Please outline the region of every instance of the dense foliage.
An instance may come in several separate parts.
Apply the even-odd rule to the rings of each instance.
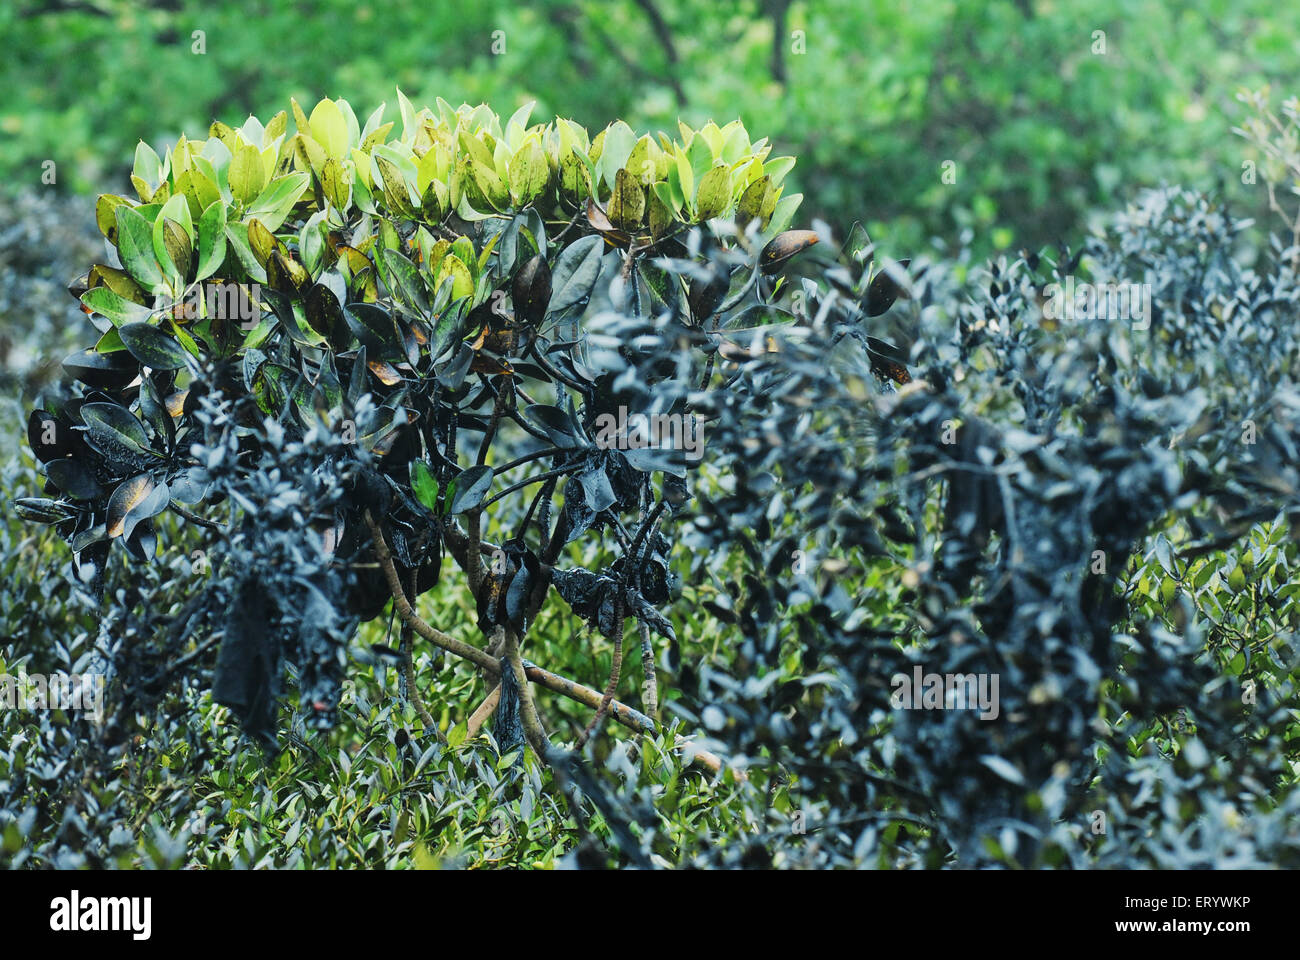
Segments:
[[[1295,251],[1273,242],[1246,268],[1236,253],[1256,238],[1216,200],[1174,189],[1149,192],[1084,247],[974,263],[889,259],[862,231],[783,231],[795,204],[778,193],[788,167],[737,125],[643,139],[619,123],[590,140],[577,126],[500,120],[483,108],[401,109],[401,133],[325,100],[311,114],[212,130],[209,140],[136,155],[139,202],[101,197],[97,218],[122,263],[96,266],[76,289],[101,342],[64,364],[80,385],[48,390],[27,426],[48,490],[33,499],[17,463],[5,475],[6,492],[72,542],[76,578],[49,593],[48,627],[0,650],[6,666],[110,672],[107,716],[2,714],[5,855],[25,863],[1037,866],[1249,866],[1298,863],[1296,518],[1300,510]],[[999,678],[997,711],[900,708],[894,679],[914,671]],[[705,423],[705,445],[611,443],[600,416],[622,408]],[[1149,304],[1126,319],[1050,308],[1053,283],[1144,286]],[[199,282],[233,282],[253,309],[246,323],[184,293]],[[11,564],[50,549],[48,526],[24,546],[9,527]],[[239,739],[223,704],[271,751]]]

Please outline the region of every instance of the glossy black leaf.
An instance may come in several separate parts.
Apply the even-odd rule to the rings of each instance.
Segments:
[[[103,495],[104,491],[87,464],[81,460],[69,458],[51,461],[46,467],[48,479],[64,493],[73,498],[84,500],[96,499]]]
[[[550,268],[544,256],[538,254],[526,261],[517,271],[514,277],[512,287],[512,300],[517,321],[533,326],[540,325],[544,319],[549,305],[552,299],[552,278]]]
[[[910,263],[910,259],[902,259],[896,265],[884,264],[869,283],[863,302],[863,308],[868,316],[877,316],[887,311],[899,297],[908,297],[907,288],[894,272],[903,273]]]
[[[345,307],[344,316],[351,331],[366,348],[370,360],[379,359],[397,363],[407,362],[406,351],[402,334],[392,313],[377,305],[355,301]]]
[[[461,472],[453,481],[455,488],[449,512],[454,515],[477,509],[482,503],[491,487],[493,476],[492,468],[487,465],[474,465]]]

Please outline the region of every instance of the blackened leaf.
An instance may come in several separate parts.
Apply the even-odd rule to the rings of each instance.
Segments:
[[[868,316],[877,316],[887,311],[900,296],[907,297],[907,291],[897,278],[898,273],[902,273],[910,263],[909,259],[899,260],[896,265],[884,264],[868,286],[864,302],[864,309]]]
[[[778,272],[786,262],[799,253],[818,242],[818,236],[814,231],[804,230],[789,230],[779,234],[766,244],[760,254],[759,262],[762,273],[769,275]]]
[[[544,430],[556,445],[568,449],[578,447],[577,429],[571,417],[558,407],[540,404],[534,404],[525,409],[525,417]]]
[[[382,360],[401,363],[407,360],[403,338],[391,313],[376,305],[354,301],[345,308],[344,313],[348,326],[366,348],[371,360]]]
[[[86,529],[80,530],[71,538],[70,543],[71,549],[75,552],[81,552],[91,545],[102,540],[106,540],[107,536],[105,524],[100,523]]]
[[[112,353],[102,354],[92,348],[73,354],[64,360],[62,365],[70,376],[92,387],[109,390],[126,386],[138,374],[138,362],[126,351],[117,351]]]
[[[132,532],[123,536],[122,541],[128,554],[134,559],[141,562],[149,562],[155,554],[157,543],[157,538],[151,521],[145,520],[133,528]]]
[[[602,464],[597,462],[576,475],[582,486],[586,503],[594,513],[599,514],[614,504],[616,500],[613,490]]]
[[[530,587],[530,572],[526,566],[520,565],[510,584],[506,598],[506,610],[507,618],[512,625],[522,633],[526,628],[524,621],[524,610]]]
[[[537,326],[542,322],[552,298],[552,280],[551,271],[544,256],[538,254],[526,262],[515,274],[512,287],[512,299],[517,320],[528,325]]]
[[[104,583],[104,574],[109,548],[108,541],[98,541],[73,555],[73,564],[75,576],[80,582],[88,585],[88,591],[93,597],[102,598]]]
[[[454,480],[455,490],[450,509],[451,514],[458,514],[478,508],[486,497],[491,485],[493,474],[492,467],[485,465],[474,465],[461,472]]]
[[[153,378],[143,378],[140,391],[140,405],[141,415],[152,428],[156,435],[164,439],[167,449],[172,451],[175,441],[175,422],[161,399]]]
[[[156,370],[175,370],[185,366],[188,355],[183,347],[159,328],[144,322],[126,323],[117,329],[128,351],[143,365]]]
[[[81,407],[80,415],[91,437],[106,432],[116,434],[143,449],[147,446],[147,437],[143,425],[124,407],[119,404],[107,402],[86,403]]]
[[[13,501],[16,511],[22,519],[45,523],[53,523],[63,520],[69,516],[68,509],[57,501],[46,498],[22,498]]]
[[[566,544],[576,539],[586,532],[596,520],[596,513],[588,506],[581,482],[575,483],[572,479],[565,485],[563,513],[567,530]]]
[[[647,447],[629,449],[622,452],[628,463],[636,469],[645,472],[661,471],[682,478],[686,477],[685,456],[684,450]]]
[[[692,319],[699,325],[710,318],[721,304],[730,287],[730,277],[726,272],[720,269],[709,270],[707,278],[693,277],[690,282],[687,297]]]
[[[654,631],[669,640],[675,642],[676,638],[675,632],[671,622],[658,611],[636,591],[629,589],[628,594],[632,602],[630,612]]]
[[[199,504],[208,493],[209,484],[196,479],[195,474],[199,472],[197,467],[176,476],[168,483],[171,499],[184,504]]]
[[[873,337],[867,337],[868,352],[872,373],[882,379],[889,379],[900,385],[908,383],[912,379],[905,363],[905,359],[893,345]]]
[[[279,690],[281,663],[276,641],[269,634],[268,625],[272,620],[269,595],[255,578],[249,577],[240,584],[234,603],[230,604],[212,687],[213,700],[230,708],[252,734],[270,742],[274,737],[275,698]]]
[[[90,467],[82,461],[71,459],[62,459],[50,462],[47,466],[47,475],[54,485],[66,494],[77,499],[90,500],[100,497],[104,491],[96,480]]]
[[[367,348],[362,344],[353,360],[347,395],[349,405],[355,407],[363,395],[367,392],[366,385],[368,368],[367,361]]]
[[[27,432],[30,447],[39,461],[46,462],[63,458],[70,454],[74,448],[74,437],[69,425],[45,410],[36,409],[29,416]]]
[[[601,236],[588,236],[569,244],[557,259],[552,279],[553,291],[547,312],[557,313],[584,302],[589,298],[598,277],[604,248]]]
[[[437,380],[449,390],[458,390],[464,382],[466,374],[470,371],[476,354],[467,342],[460,346],[456,355],[442,370],[438,375]]]
[[[324,337],[336,351],[347,349],[351,341],[352,335],[337,296],[325,284],[317,283],[310,288],[305,299],[304,306],[305,315],[308,323],[317,333]]]

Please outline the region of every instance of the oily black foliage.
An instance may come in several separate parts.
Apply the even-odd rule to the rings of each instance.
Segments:
[[[1184,517],[1195,536],[1234,542],[1255,522],[1300,513],[1300,399],[1295,390],[1295,286],[1284,257],[1270,259],[1257,274],[1225,255],[1241,226],[1204,198],[1164,190],[1151,195],[1090,249],[1091,280],[1152,283],[1151,329],[1115,318],[1053,321],[1042,309],[1043,292],[1080,267],[1069,253],[990,264],[984,291],[962,303],[936,280],[915,320],[913,354],[925,382],[866,398],[853,384],[869,380],[870,360],[852,347],[861,316],[823,284],[808,288],[814,323],[744,368],[717,397],[709,459],[734,476],[734,489],[700,501],[691,542],[708,553],[737,542],[747,574],[732,599],[738,638],[727,660],[682,670],[706,723],[729,755],[766,756],[788,776],[792,807],[806,806],[813,834],[802,839],[783,815],[750,848],[714,848],[702,863],[845,863],[1210,866],[1296,862],[1295,791],[1275,792],[1294,780],[1294,634],[1281,658],[1290,665],[1253,705],[1202,656],[1200,628],[1188,615],[1181,635],[1156,622],[1129,623],[1119,579],[1147,534],[1172,516]],[[998,676],[1001,712],[895,709],[890,680],[920,664],[927,673]],[[1176,714],[1190,736],[1178,755],[1129,759],[1128,738],[1151,719]],[[881,609],[840,586],[852,569],[903,577],[902,608]],[[791,548],[840,559],[801,576]],[[1249,809],[1255,832],[1244,836],[1224,810]],[[1096,810],[1109,816],[1109,831],[1092,837],[1087,829]],[[840,350],[828,358],[827,345],[848,328]]]

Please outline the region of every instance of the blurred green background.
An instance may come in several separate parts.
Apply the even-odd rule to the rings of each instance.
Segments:
[[[806,194],[801,219],[820,216],[842,229],[860,217],[886,247],[902,256],[935,235],[954,241],[968,227],[977,253],[1076,238],[1091,212],[1113,210],[1138,188],[1168,181],[1225,192],[1252,212],[1262,208],[1264,187],[1242,186],[1240,165],[1250,153],[1230,129],[1241,120],[1235,95],[1240,86],[1294,86],[1300,59],[1300,7],[1268,0],[912,0],[549,0],[248,2],[224,4],[206,0],[20,0],[0,6],[5,55],[0,70],[0,193],[42,186],[43,163],[53,159],[58,192],[129,191],[127,172],[137,138],[160,146],[184,132],[200,137],[214,118],[236,125],[251,112],[267,118],[295,96],[304,104],[342,95],[361,111],[386,100],[396,116],[395,85],[414,101],[488,102],[503,114],[529,99],[538,100],[537,120],[564,114],[596,130],[620,116],[642,130],[741,117],[750,129],[800,157],[792,185]],[[952,160],[955,183],[944,183],[944,162]]]

